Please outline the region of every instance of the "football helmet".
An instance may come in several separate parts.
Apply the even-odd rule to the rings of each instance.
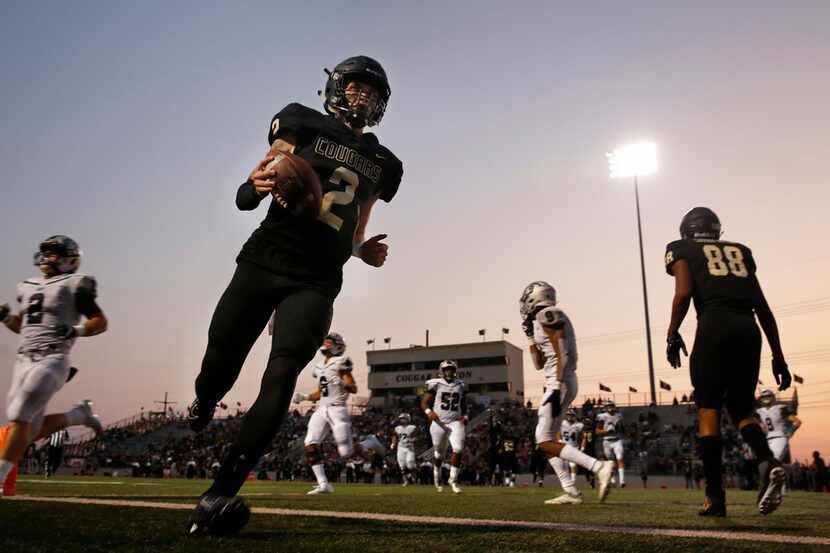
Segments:
[[[346,345],[344,339],[339,333],[331,332],[324,337],[323,345],[320,349],[320,352],[326,355],[334,357],[335,356],[340,356],[344,354],[346,349]],[[326,344],[327,341],[332,344],[328,346]]]
[[[327,112],[333,114],[341,113],[351,125],[355,127],[373,126],[378,125],[384,114],[391,92],[386,73],[381,64],[372,58],[365,56],[355,56],[346,59],[335,66],[333,71],[325,70],[328,76],[325,89],[322,93],[324,100],[324,107]],[[352,81],[365,82],[375,87],[379,93],[378,101],[371,107],[369,111],[353,109],[346,97],[346,85]]]
[[[524,319],[535,312],[540,307],[556,305],[556,291],[554,287],[545,281],[534,281],[526,286],[519,300],[520,315]]]
[[[410,424],[411,422],[411,416],[407,413],[402,413],[398,415],[398,420],[400,424],[405,426]]]
[[[444,379],[448,382],[453,382],[457,377],[457,372],[458,366],[456,362],[451,360],[445,360],[440,363],[439,369]]]
[[[33,264],[39,267],[44,274],[64,274],[75,273],[78,269],[80,265],[82,253],[77,243],[72,239],[67,236],[61,235],[55,235],[47,238],[40,243],[38,250],[34,253],[33,260]],[[47,254],[58,254],[57,259],[51,260],[47,258]]]
[[[616,406],[614,402],[609,400],[608,402],[607,400],[605,407],[605,411],[608,413],[614,413],[616,410]]]
[[[681,222],[679,229],[681,238],[690,240],[701,239],[719,239],[722,234],[721,225],[719,218],[711,209],[704,207],[695,207],[685,214]]]
[[[770,389],[763,389],[760,394],[758,400],[760,404],[764,406],[768,406],[773,404],[776,398],[775,393]]]
[[[573,423],[575,422],[577,418],[577,414],[575,410],[573,408],[569,408],[566,413],[566,418],[568,422]]]

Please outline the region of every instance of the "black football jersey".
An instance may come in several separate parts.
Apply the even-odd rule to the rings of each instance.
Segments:
[[[668,273],[673,274],[672,266],[680,259],[685,259],[689,265],[693,283],[693,300],[699,317],[706,311],[722,310],[739,311],[751,311],[760,303],[761,295],[755,274],[756,266],[750,249],[739,243],[716,240],[678,240],[668,244],[665,255],[665,266]]]
[[[403,173],[402,162],[390,151],[381,145],[374,134],[368,133],[359,136],[337,119],[296,103],[291,103],[273,117],[268,135],[269,145],[286,132],[298,137],[294,153],[307,160],[319,177],[323,195],[321,213],[317,219],[294,215],[272,200],[267,216],[243,247],[239,257],[264,266],[277,272],[295,276],[338,280],[342,274],[342,265],[351,257],[353,236],[358,220],[359,204],[377,193],[386,202],[391,201],[398,189]]]

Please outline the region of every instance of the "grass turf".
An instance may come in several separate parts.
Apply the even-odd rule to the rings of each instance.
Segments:
[[[188,512],[156,509],[0,501],[0,525],[9,529],[2,531],[4,552],[185,551],[201,551],[226,546],[236,551],[364,551],[415,552],[537,551],[552,547],[588,551],[689,551],[828,551],[828,547],[662,537],[638,536],[599,532],[578,532],[474,527],[255,515],[241,536],[231,539],[188,539],[182,535]],[[729,519],[701,519],[695,514],[701,499],[700,491],[615,489],[606,504],[598,504],[591,489],[584,490],[587,502],[579,506],[546,507],[541,502],[557,493],[549,488],[465,488],[462,495],[438,494],[430,487],[340,485],[334,495],[305,496],[309,483],[248,482],[241,492],[253,506],[316,510],[350,511],[626,526],[758,532],[830,537],[830,496],[797,492],[789,494],[780,510],[770,517],[761,517],[755,509],[753,492],[729,492]],[[86,478],[59,478],[44,484],[41,479],[22,477],[17,492],[28,495],[131,499],[191,503],[208,486],[206,481]]]

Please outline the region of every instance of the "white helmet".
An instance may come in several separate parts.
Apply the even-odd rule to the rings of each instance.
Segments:
[[[759,396],[759,402],[763,405],[767,406],[772,404],[776,400],[775,394],[773,390],[767,388],[762,390]]]
[[[551,306],[556,304],[556,291],[554,287],[545,281],[535,281],[526,286],[519,301],[520,313],[523,319],[534,312],[538,307],[545,306]]]
[[[402,413],[398,415],[398,417],[399,422],[403,425],[409,425],[411,422],[411,416],[407,413]]]
[[[332,345],[328,348],[324,346],[320,349],[321,353],[333,356],[339,356],[344,354],[346,349],[346,345],[343,337],[339,334],[331,331],[324,339],[324,345],[326,341],[331,341]]]
[[[448,382],[452,382],[457,378],[457,374],[458,366],[456,362],[452,360],[443,360],[439,366],[439,371],[444,379]]]

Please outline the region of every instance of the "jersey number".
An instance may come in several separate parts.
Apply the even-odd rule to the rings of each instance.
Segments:
[[[771,431],[770,432],[774,430],[774,426],[772,421],[771,418],[767,417],[766,419],[765,417],[765,421],[768,431]]]
[[[348,205],[353,202],[359,182],[359,178],[356,173],[342,166],[335,170],[329,180],[332,185],[340,187],[342,181],[346,183],[344,191],[336,190],[329,191],[323,196],[322,201],[320,214],[317,218],[337,231],[341,229],[343,223],[343,219],[332,212],[332,208],[336,205]]]
[[[328,397],[328,382],[326,377],[325,376],[321,376],[319,382],[319,386],[322,398],[323,397]]]
[[[30,298],[26,313],[27,324],[40,324],[43,317],[43,307],[44,295],[41,293],[35,293]]]
[[[703,246],[702,250],[707,260],[707,267],[710,274],[714,276],[725,276],[730,273],[735,276],[744,278],[749,276],[741,250],[734,246],[724,246],[722,250],[719,246],[708,244]]]
[[[459,407],[460,393],[442,393],[441,409],[445,411],[457,411]]]

